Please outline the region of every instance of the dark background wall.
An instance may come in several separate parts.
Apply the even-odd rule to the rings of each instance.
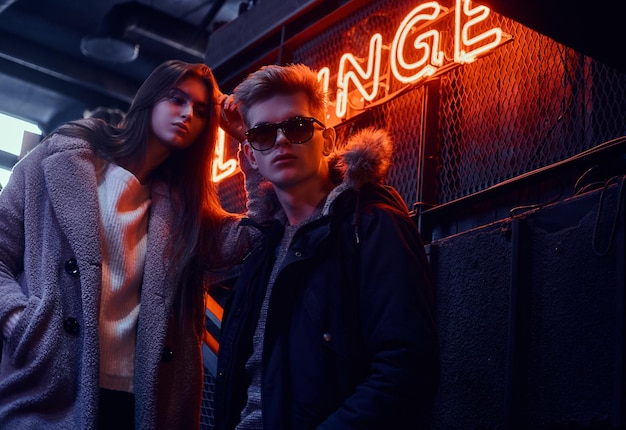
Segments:
[[[435,428],[446,429],[514,428],[527,429],[576,428],[622,428],[624,408],[624,233],[623,191],[615,184],[603,191],[595,190],[546,207],[434,242],[430,246],[431,260],[436,277],[438,320],[441,332],[442,382],[436,408]]]

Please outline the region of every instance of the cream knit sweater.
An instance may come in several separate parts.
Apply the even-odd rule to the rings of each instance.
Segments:
[[[129,392],[133,392],[133,379],[136,331],[140,305],[139,301],[145,258],[147,238],[148,210],[151,202],[149,185],[142,185],[133,174],[119,166],[111,163],[105,166],[99,178],[98,191],[102,220],[102,285],[99,321],[100,361],[100,387],[109,389]]]

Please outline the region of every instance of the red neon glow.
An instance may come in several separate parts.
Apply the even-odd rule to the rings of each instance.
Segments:
[[[436,22],[451,11],[434,1],[421,4],[408,13],[401,22],[392,41],[389,51],[389,62],[392,75],[397,81],[406,84],[413,84],[435,74],[445,65],[444,60],[451,57],[449,63],[463,64],[473,61],[480,55],[490,51],[504,42],[504,33],[497,27],[470,36],[471,31],[476,32],[477,25],[484,22],[489,17],[490,9],[481,5],[472,8],[470,0],[456,0],[454,20],[454,55],[447,57],[441,49],[441,39],[445,33],[431,27]],[[380,67],[383,50],[382,35],[375,33],[370,40],[369,51],[365,67],[361,66],[365,61],[350,53],[344,53],[340,60],[337,78],[337,87],[335,111],[338,119],[345,118],[347,114],[348,100],[360,98],[361,106],[355,110],[367,109],[366,103],[375,100],[380,88],[385,86],[380,82],[381,72]],[[329,69],[324,67],[324,74],[318,75],[328,88]]]
[[[404,51],[407,37],[413,33],[416,27],[420,29],[420,24],[427,24],[438,18],[442,11],[448,11],[435,2],[428,2],[417,7],[408,14],[401,23],[393,40],[390,54],[391,58],[391,69],[394,76],[400,82],[407,83],[415,81],[423,77],[431,75],[443,64],[444,54],[439,48],[440,32],[434,29],[418,34],[413,43],[415,51],[424,53],[417,61],[409,62],[405,61]],[[413,72],[409,75],[405,75],[404,71]]]
[[[347,109],[349,89],[348,86],[349,82],[353,82],[363,99],[370,101],[374,99],[378,93],[380,72],[382,41],[382,34],[376,33],[371,37],[369,48],[369,57],[367,63],[367,70],[364,70],[360,65],[358,60],[350,53],[346,53],[341,57],[337,81],[337,95],[336,112],[338,117],[345,116]],[[372,83],[369,93],[358,77],[368,80]],[[349,63],[356,71],[350,70],[346,72]]]
[[[321,82],[323,90],[327,94],[329,89],[330,75],[330,69],[327,67],[322,67],[318,72],[317,77],[319,82]],[[327,110],[326,117],[327,122],[330,118],[330,115]]]
[[[488,7],[480,5],[472,8],[469,0],[456,0],[455,19],[455,44],[454,61],[460,63],[468,63],[473,61],[480,55],[498,46],[502,42],[503,34],[501,28],[493,28],[470,38],[469,34],[472,27],[487,19],[490,12]],[[462,17],[461,12],[466,17],[470,18],[466,23],[461,26]],[[483,43],[490,38],[493,39],[488,43]],[[472,45],[475,48],[471,49]]]
[[[238,167],[237,161],[234,159],[225,160],[225,133],[220,127],[218,130],[218,141],[215,149],[214,162],[212,168],[212,181],[216,183],[234,174]]]

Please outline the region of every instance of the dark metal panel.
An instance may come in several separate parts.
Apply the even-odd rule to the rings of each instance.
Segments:
[[[210,36],[204,62],[211,67],[223,91],[230,91],[249,73],[262,65],[271,64],[284,64],[291,61],[291,53],[310,36],[320,34],[350,12],[370,2],[370,0],[327,1],[311,0],[292,2],[284,2],[280,0],[265,0],[230,23],[216,31]]]
[[[502,222],[433,242],[430,246],[432,267],[435,274],[438,318],[442,349],[442,381],[435,411],[435,428],[579,429],[622,428],[623,382],[623,317],[619,309],[623,302],[623,277],[618,273],[623,264],[623,243],[618,240],[607,255],[598,255],[592,247],[593,237],[599,233],[603,242],[608,240],[613,215],[617,214],[617,187],[613,185],[602,200],[600,189]],[[611,207],[610,216],[597,224],[596,216],[600,203]]]

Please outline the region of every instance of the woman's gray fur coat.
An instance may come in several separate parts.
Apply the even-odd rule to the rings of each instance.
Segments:
[[[96,178],[96,160],[88,143],[79,139],[56,135],[41,144],[15,166],[11,179],[0,194],[0,325],[15,308],[25,308],[14,330],[4,342],[0,367],[0,429],[94,429],[96,425],[99,388],[99,351],[97,330],[102,270],[101,263],[100,220]],[[134,386],[137,429],[192,429],[198,426],[202,391],[201,336],[192,325],[176,332],[171,316],[175,292],[174,283],[168,277],[168,257],[165,250],[174,216],[167,188],[160,183],[152,186],[147,249],[137,333]]]

